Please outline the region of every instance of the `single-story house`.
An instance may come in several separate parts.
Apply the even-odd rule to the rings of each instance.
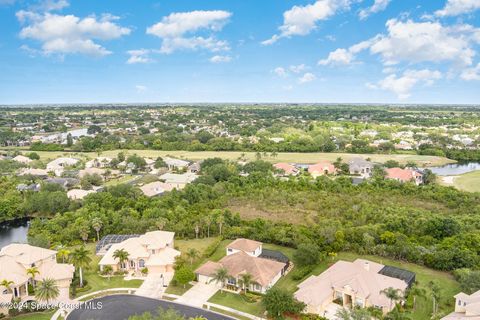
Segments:
[[[401,169],[403,168],[388,168],[386,169],[385,170],[387,179],[391,179],[396,180],[402,182],[408,182],[412,181],[416,184],[419,185],[423,183],[423,174],[420,172],[416,170],[409,168]]]
[[[240,281],[242,274],[249,273],[252,277],[252,283],[248,289],[257,292],[264,293],[276,283],[285,272],[286,263],[267,258],[261,257],[262,251],[262,243],[260,242],[247,239],[238,239],[230,243],[226,248],[226,256],[217,262],[209,261],[204,264],[194,271],[199,282],[206,283],[212,282],[215,273],[218,269],[223,268],[227,269],[229,277],[226,283],[227,288],[237,291],[242,289]]]
[[[49,176],[49,171],[44,169],[25,168],[23,168],[18,171],[18,175],[20,176],[24,176],[29,175],[42,178],[45,178]]]
[[[152,231],[136,237],[131,237],[121,242],[111,245],[99,262],[100,270],[102,270],[106,265],[110,265],[114,271],[123,270],[131,274],[140,275],[143,268],[148,268],[148,275],[159,275],[164,281],[166,286],[173,276],[175,259],[181,253],[174,249],[174,232],[160,231]],[[114,256],[115,251],[124,249],[128,254],[128,260],[120,263]]]
[[[57,184],[63,187],[64,189],[68,189],[78,184],[79,182],[79,180],[74,178],[63,178],[57,177],[59,178],[48,178],[44,181],[47,183]]]
[[[286,175],[294,175],[294,176],[299,174],[299,169],[293,165],[288,163],[277,163],[273,165],[274,167],[275,168],[281,171]]]
[[[462,292],[454,296],[455,300],[455,311],[446,316],[440,320],[469,320],[480,319],[480,290],[470,295],[466,294]]]
[[[46,167],[47,171],[51,171],[55,173],[55,175],[60,176],[63,172],[64,168],[67,167],[76,165],[79,161],[80,160],[72,158],[66,157],[62,157],[54,160],[48,163]]]
[[[337,171],[335,167],[331,162],[327,161],[321,161],[317,163],[309,166],[308,168],[308,172],[312,175],[313,178],[324,175],[333,174]]]
[[[321,274],[317,276],[313,275],[308,278],[299,285],[298,289],[295,293],[295,297],[306,304],[306,312],[318,314],[329,319],[333,319],[336,314],[331,314],[332,310],[336,310],[343,307],[347,308],[351,308],[355,307],[364,308],[372,307],[381,309],[383,313],[388,313],[394,306],[381,291],[391,287],[398,290],[404,295],[406,290],[415,280],[415,274],[408,271],[388,266],[362,259],[358,259],[353,262],[343,261],[338,261]]]
[[[167,165],[169,170],[180,169],[182,169],[188,167],[190,163],[189,161],[167,157],[164,157],[163,160]]]
[[[96,158],[91,160],[85,163],[85,168],[102,168],[109,167],[111,162],[112,162],[112,158],[106,157],[98,157]]]
[[[185,172],[187,173],[180,174],[170,173],[166,173],[160,176],[159,178],[167,183],[172,185],[179,190],[182,189],[188,184],[194,181],[198,176],[196,174],[189,172]]]
[[[355,175],[359,175],[364,178],[368,178],[372,176],[374,165],[373,163],[362,158],[355,158],[353,159],[352,159],[348,162],[350,175],[351,174]]]
[[[67,192],[67,197],[72,200],[80,200],[87,196],[89,194],[97,192],[93,190],[92,190],[72,189]]]
[[[34,300],[36,299],[28,294],[28,283],[37,282],[47,278],[54,279],[59,289],[59,295],[56,301],[69,301],[69,289],[73,276],[75,268],[72,264],[63,264],[57,263],[56,256],[56,251],[33,246],[26,244],[11,244],[4,247],[0,250],[0,279],[5,279],[9,281],[13,281],[13,284],[8,288],[0,286],[0,302],[5,301],[11,301],[12,298],[19,299],[22,301]],[[31,267],[37,267],[39,272],[32,280],[26,271]],[[0,313],[4,312],[0,306]]]
[[[165,192],[171,191],[176,188],[175,187],[174,185],[167,183],[159,181],[154,181],[156,182],[149,183],[144,185],[140,187],[140,189],[145,196],[150,197],[158,196],[164,193]]]
[[[18,155],[11,160],[24,164],[28,164],[33,161],[29,158],[25,156],[21,155]]]

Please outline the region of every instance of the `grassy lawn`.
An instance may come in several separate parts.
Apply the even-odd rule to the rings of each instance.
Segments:
[[[100,276],[98,272],[98,263],[101,257],[95,255],[95,244],[91,243],[85,247],[91,252],[92,261],[89,268],[83,270],[83,274],[84,278],[88,283],[86,288],[81,289],[77,288],[77,292],[76,297],[81,296],[89,293],[94,292],[105,289],[126,287],[131,288],[138,288],[142,284],[143,280],[132,280],[126,281],[123,276],[113,276],[109,278]]]
[[[211,297],[208,301],[209,302],[221,305],[235,309],[244,312],[257,316],[262,317],[264,316],[265,309],[261,302],[262,301],[254,302],[249,302],[245,301],[241,295],[228,292],[222,292],[218,291],[215,295]]]
[[[453,184],[456,188],[464,191],[473,192],[480,192],[480,171],[474,171],[472,172],[466,173],[453,178]]]
[[[38,312],[21,315],[11,318],[9,319],[22,320],[50,320],[53,315],[55,312],[55,310],[50,310],[48,311],[42,312]]]
[[[181,296],[182,295],[192,287],[192,285],[188,284],[185,287],[180,285],[176,286],[174,286],[170,284],[167,288],[165,292],[168,294],[172,294]]]
[[[454,162],[454,161],[443,157],[429,156],[424,156],[413,154],[370,154],[366,155],[343,153],[280,153],[275,157],[267,156],[262,159],[273,162],[291,162],[314,163],[320,160],[327,160],[334,161],[340,156],[345,162],[352,158],[361,156],[365,158],[371,158],[373,162],[378,162],[382,163],[390,159],[399,161],[401,163],[405,163],[409,161],[414,161],[420,166],[438,166]],[[226,152],[204,151],[200,152],[184,151],[137,150],[123,150],[125,154],[135,154],[145,157],[156,158],[168,155],[179,158],[183,158],[193,160],[200,160],[208,158],[217,157],[230,160],[237,160],[244,154],[248,160],[255,160],[256,152]],[[73,157],[90,158],[96,157],[97,153],[93,152],[77,153],[38,151],[41,160],[51,160],[61,156],[68,155]],[[103,156],[115,157],[121,150],[112,150],[99,153]]]
[[[106,186],[112,186],[124,183],[126,183],[135,179],[136,178],[137,178],[136,176],[127,174],[128,175],[121,176],[118,178],[111,179],[106,182],[105,185]]]

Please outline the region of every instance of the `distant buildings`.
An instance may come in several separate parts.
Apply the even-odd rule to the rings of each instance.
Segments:
[[[385,170],[387,179],[391,179],[396,180],[400,182],[408,182],[412,181],[416,184],[419,185],[423,183],[423,174],[420,172],[416,170],[409,168],[401,169],[403,168],[388,168],[386,169]]]
[[[281,171],[283,171],[284,174],[288,176],[288,175],[292,175],[294,176],[299,174],[300,170],[295,166],[291,164],[287,163],[277,163],[273,165],[274,167],[275,168]]]
[[[455,311],[444,317],[440,320],[473,320],[480,319],[480,290],[470,295],[466,294],[462,292],[456,295],[455,296]]]
[[[374,165],[372,162],[365,160],[362,158],[354,158],[348,162],[350,174],[354,175],[358,175],[364,178],[369,178],[372,176],[373,172]]]
[[[337,171],[335,167],[331,162],[324,160],[308,167],[308,172],[313,176],[311,177],[315,178],[319,176],[333,174]]]

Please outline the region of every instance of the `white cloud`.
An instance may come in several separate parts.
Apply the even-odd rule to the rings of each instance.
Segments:
[[[340,48],[333,51],[329,53],[328,57],[317,62],[320,65],[348,65],[355,61],[355,55],[361,51],[367,48],[371,45],[371,41],[364,41],[354,45],[347,49]]]
[[[128,60],[127,59],[127,64],[132,64],[149,63],[155,61],[149,57],[151,56],[149,56],[152,51],[147,49],[139,49],[137,50],[131,50],[126,52],[130,55],[130,56]]]
[[[462,71],[462,72],[460,76],[463,79],[469,81],[476,80],[480,80],[480,63],[478,63],[476,67],[468,68]]]
[[[216,10],[212,11],[195,11],[179,13],[173,13],[165,17],[159,22],[147,28],[146,33],[156,36],[162,39],[162,46],[160,50],[163,53],[170,53],[181,49],[196,50],[201,48],[213,51],[229,50],[228,42],[224,41],[218,40],[211,36],[206,37],[200,36],[187,36],[187,34],[191,34],[201,30],[213,33],[220,31],[228,21],[232,14],[226,11]]]
[[[448,0],[444,8],[435,12],[435,15],[443,17],[444,16],[454,16],[471,12],[480,9],[480,0]]]
[[[306,83],[313,81],[317,78],[316,77],[313,73],[305,73],[303,76],[298,79],[299,83],[303,84]]]
[[[373,5],[371,7],[362,9],[359,13],[359,17],[362,21],[363,20],[367,18],[372,14],[382,11],[386,9],[391,0],[375,0]]]
[[[44,1],[37,5],[36,8],[37,9],[41,11],[57,11],[69,6],[69,2],[66,0],[44,0]]]
[[[138,93],[142,93],[148,90],[148,88],[146,86],[142,85],[136,85],[135,88],[137,92]]]
[[[20,37],[24,39],[31,39],[36,40],[42,43],[41,49],[44,54],[70,54],[74,53],[85,54],[95,56],[103,56],[112,53],[99,44],[95,43],[94,40],[110,40],[119,38],[130,33],[130,29],[121,26],[111,21],[115,17],[111,16],[103,16],[99,19],[93,16],[90,16],[82,19],[73,15],[60,15],[48,13],[40,14],[29,11],[18,11],[17,16],[18,20],[25,25],[20,32]]]
[[[215,63],[226,63],[231,61],[232,60],[231,56],[215,55],[209,59],[210,62]]]
[[[294,73],[300,73],[304,71],[308,68],[305,64],[301,64],[299,65],[291,65],[289,68],[290,71]]]
[[[309,34],[316,26],[319,21],[328,19],[340,10],[348,8],[350,4],[350,0],[317,0],[315,3],[303,6],[294,6],[290,9],[284,12],[283,16],[284,20],[283,25],[279,27],[279,34],[275,34],[269,39],[262,42],[263,45],[271,45],[283,37],[302,36]]]
[[[435,80],[441,79],[442,75],[439,71],[433,71],[426,69],[420,70],[407,70],[400,76],[395,75],[397,74],[392,74],[383,79],[376,84],[367,83],[366,86],[371,89],[381,89],[385,90],[390,91],[396,94],[398,98],[402,100],[411,97],[411,91],[416,85],[420,83],[428,86],[433,84]]]
[[[381,55],[385,64],[389,65],[393,65],[402,61],[413,62],[436,62],[449,61],[461,65],[470,65],[475,54],[474,50],[470,47],[470,41],[465,31],[455,27],[448,27],[444,26],[438,22],[414,22],[410,20],[402,21],[391,19],[386,24],[388,31],[388,35],[381,35],[373,39],[370,49],[372,53]]]
[[[284,70],[286,69],[282,67],[278,67],[274,69],[273,72],[274,73],[278,76],[284,78],[288,76],[288,74],[286,70]]]

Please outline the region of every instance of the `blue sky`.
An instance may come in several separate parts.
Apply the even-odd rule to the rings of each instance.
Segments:
[[[386,103],[480,103],[480,0],[437,0],[433,1],[397,0],[228,0],[163,0],[157,1],[107,0],[0,0],[0,104],[36,103],[173,102],[289,102]]]

